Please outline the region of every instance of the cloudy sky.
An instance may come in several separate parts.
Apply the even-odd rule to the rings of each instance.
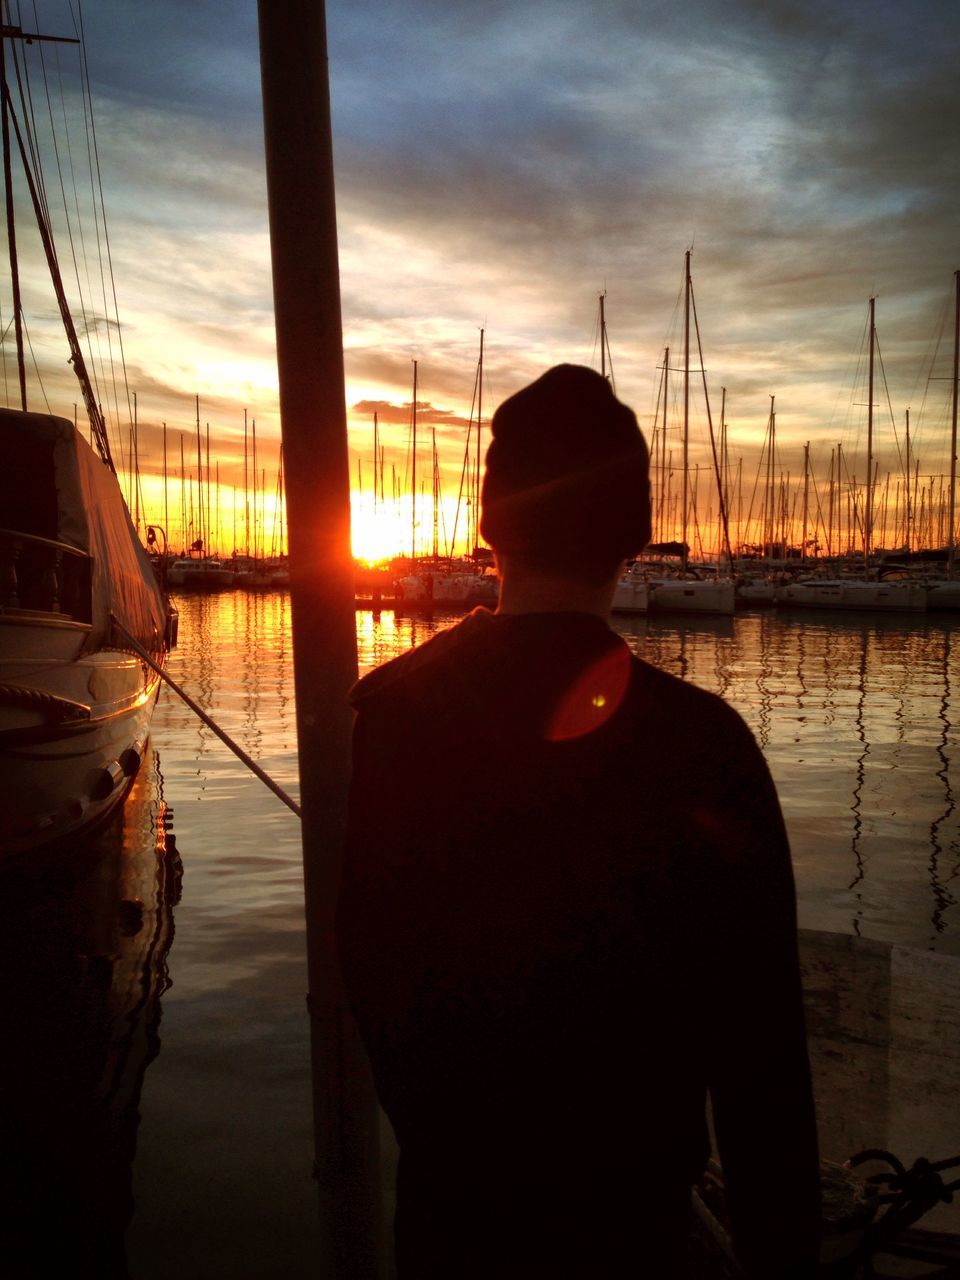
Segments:
[[[951,0],[585,0],[489,0],[482,6],[455,0],[330,0],[328,20],[351,445],[370,479],[373,409],[380,414],[389,465],[403,470],[414,358],[424,426],[437,425],[446,490],[457,485],[475,378],[480,328],[485,328],[485,409],[559,359],[598,365],[598,295],[604,291],[616,390],[650,426],[665,345],[677,351],[684,251],[688,248],[714,416],[725,386],[731,452],[751,475],[774,394],[781,468],[797,473],[805,440],[821,475],[837,442],[865,468],[864,329],[873,294],[885,382],[876,392],[879,466],[894,470],[907,407],[922,472],[947,470],[953,273],[960,264],[958,10]],[[83,17],[127,378],[137,395],[144,467],[158,464],[160,421],[173,433],[193,431],[197,397],[226,477],[237,458],[245,408],[256,421],[264,459],[278,435],[255,2],[247,0],[86,0]],[[76,56],[47,49],[45,61],[56,114],[75,111]],[[23,26],[70,35],[75,23],[67,0],[38,0],[21,11]],[[70,413],[77,398],[43,343],[43,303],[34,333],[52,407]],[[14,385],[6,336],[8,394]]]

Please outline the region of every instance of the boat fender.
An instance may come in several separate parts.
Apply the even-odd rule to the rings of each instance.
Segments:
[[[138,771],[141,763],[141,754],[133,747],[128,747],[120,754],[118,762],[124,775],[129,778],[134,777]]]
[[[115,761],[96,772],[89,790],[90,800],[99,801],[108,799],[121,784],[126,776],[124,768],[119,761]]]

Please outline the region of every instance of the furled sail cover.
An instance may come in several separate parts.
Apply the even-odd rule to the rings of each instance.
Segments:
[[[12,451],[18,476],[16,486],[0,480],[4,527],[65,543],[91,555],[92,604],[91,619],[93,626],[87,648],[100,648],[109,640],[111,612],[149,652],[161,652],[166,610],[150,561],[135,532],[116,479],[68,420],[51,416],[0,409],[0,459]],[[48,492],[52,481],[56,493]]]

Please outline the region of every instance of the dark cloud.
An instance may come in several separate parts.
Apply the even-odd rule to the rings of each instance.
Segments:
[[[413,419],[413,403],[396,404],[386,401],[362,400],[351,406],[351,413],[372,418],[375,412],[380,422],[390,424],[411,424]],[[418,399],[416,403],[416,415],[418,424],[425,426],[443,425],[448,426],[466,426],[467,422],[464,418],[450,409],[438,408],[429,403]]]

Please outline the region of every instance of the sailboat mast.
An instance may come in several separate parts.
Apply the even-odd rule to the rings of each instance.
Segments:
[[[869,343],[868,384],[867,475],[865,499],[864,528],[864,563],[865,569],[870,557],[872,533],[874,473],[873,468],[873,409],[874,387],[875,335],[875,297],[869,299]]]
[[[188,554],[187,549],[186,491],[184,444],[184,433],[180,431],[180,503],[181,511],[180,518],[181,550],[184,554]]]
[[[772,556],[776,538],[776,519],[778,495],[777,490],[776,463],[776,423],[775,396],[771,396],[770,429],[770,446],[771,450],[770,469],[771,482],[770,507],[771,554]]]
[[[379,442],[378,413],[374,410],[373,433],[374,480],[373,491],[373,500],[374,512],[376,513],[378,502],[378,484],[377,480],[379,452]]]
[[[907,552],[911,551],[911,497],[910,488],[911,474],[910,451],[910,411],[908,407],[905,412],[905,456],[904,479],[904,540]]]
[[[483,359],[484,355],[484,329],[480,328],[480,347],[478,364],[477,385],[478,404],[477,423],[476,479],[474,513],[474,527],[473,552],[479,547],[480,535],[479,530],[482,462],[481,446],[482,416]]]
[[[690,326],[690,293],[691,289],[690,250],[685,252],[684,354],[684,390],[683,423],[682,486],[681,533],[682,553],[682,568],[686,573],[687,564],[688,492],[689,409],[689,384]]]
[[[250,516],[248,450],[248,410],[244,408],[244,441],[243,464],[243,485],[245,510],[244,533],[245,531],[244,554],[249,558],[250,550]]]
[[[432,496],[433,502],[433,558],[435,563],[439,558],[439,473],[435,426],[432,430],[432,468],[433,476],[432,480],[433,486]]]
[[[719,456],[719,481],[720,521],[718,535],[718,563],[722,552],[724,533],[724,520],[725,514],[728,510],[728,492],[726,422],[725,414],[726,396],[725,385],[721,390],[720,439]],[[733,568],[731,552],[730,561],[730,572]]]
[[[163,420],[162,427],[163,472],[164,518],[164,533],[165,543],[164,550],[166,550],[167,542],[169,536],[168,479],[167,438],[167,424]]]
[[[956,554],[956,510],[955,506],[956,494],[958,403],[960,389],[960,269],[954,272],[955,284],[955,311],[951,429],[949,507],[949,529],[948,576],[953,579]]]
[[[657,532],[658,540],[664,541],[668,514],[667,484],[668,480],[668,460],[667,437],[670,359],[670,347],[666,345],[664,356],[664,383],[663,412],[661,440],[660,491]]]
[[[210,432],[209,421],[205,425],[205,452],[206,464],[205,487],[206,498],[205,523],[207,541],[208,545],[207,552],[218,552],[216,533],[211,516],[211,480],[210,457]]]
[[[414,359],[413,364],[412,432],[411,489],[412,504],[411,509],[411,557],[415,559],[416,555],[416,524],[417,448],[417,384],[418,362]]]
[[[253,495],[253,558],[255,562],[258,554],[258,521],[257,498],[257,457],[256,434],[256,420],[252,419],[252,469]]]
[[[606,334],[605,311],[605,292],[599,295],[600,344],[601,366],[601,376],[606,378]]]
[[[204,536],[203,477],[202,453],[199,402],[199,394],[195,395],[197,462],[197,487],[198,491],[197,514],[199,525],[199,538],[201,555],[206,553],[206,544]]]
[[[801,559],[802,563],[806,560],[807,552],[809,509],[809,454],[810,444],[808,440],[804,446],[803,508],[802,515]]]
[[[138,534],[140,530],[140,482],[139,459],[137,391],[133,391],[133,398],[132,451],[133,457],[134,485],[135,527]]]

